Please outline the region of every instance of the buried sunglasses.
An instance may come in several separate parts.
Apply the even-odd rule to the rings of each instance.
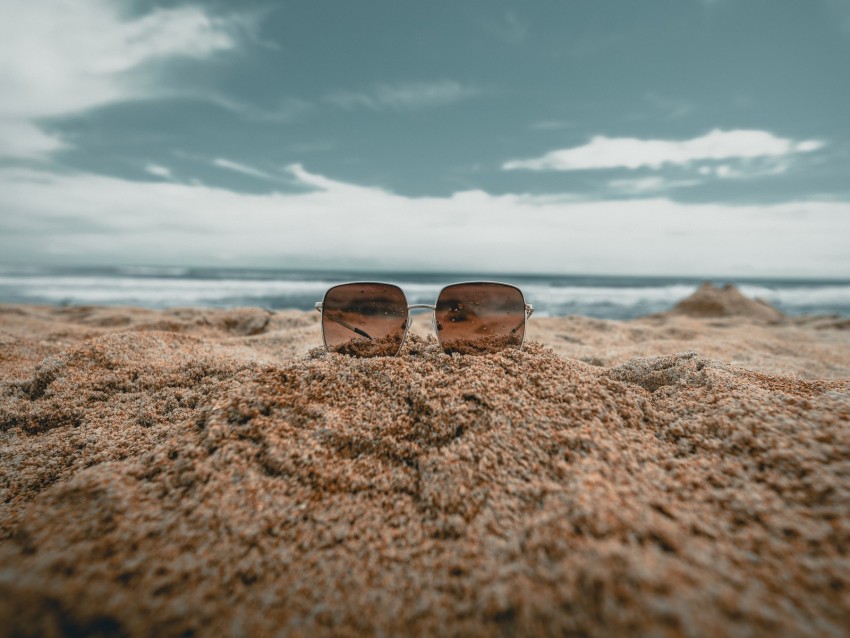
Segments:
[[[452,284],[441,289],[435,304],[408,304],[403,291],[397,285],[374,282],[356,282],[334,286],[327,291],[322,302],[316,304],[316,309],[322,313],[322,334],[326,349],[331,352],[363,357],[398,355],[411,325],[410,310],[425,309],[433,311],[433,324],[439,343],[446,353],[474,354],[489,353],[505,348],[521,348],[525,334],[526,323],[534,308],[526,303],[520,289],[512,285],[492,282],[472,282]]]

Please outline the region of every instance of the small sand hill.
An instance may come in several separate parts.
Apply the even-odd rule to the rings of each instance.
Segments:
[[[745,296],[733,284],[727,284],[722,287],[716,287],[710,282],[704,282],[694,294],[678,303],[672,310],[670,314],[704,318],[741,317],[763,322],[774,323],[782,321],[784,316],[781,312],[766,302],[758,299],[751,299]]]
[[[25,368],[38,343],[16,336],[0,349],[0,372],[8,365],[15,375],[0,374],[0,635],[199,636],[353,636],[651,635],[664,636],[843,635],[850,620],[850,380],[810,381],[748,371],[690,354],[637,358],[610,368],[562,358],[540,344],[483,356],[446,356],[432,339],[413,338],[400,357],[358,359],[320,351],[271,363],[251,354],[264,335],[234,337],[212,316],[203,336],[146,330],[90,336]]]

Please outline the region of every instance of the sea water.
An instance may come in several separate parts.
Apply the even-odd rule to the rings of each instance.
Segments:
[[[272,309],[311,309],[329,286],[349,281],[382,281],[401,285],[410,303],[433,303],[443,285],[461,281],[503,281],[520,287],[538,315],[582,315],[601,318],[624,319],[668,310],[696,290],[703,279],[680,277],[644,277],[443,273],[288,271],[246,269],[137,267],[125,268],[41,268],[0,267],[0,303],[24,303],[70,305],[126,305],[156,308],[196,306],[217,307],[251,306]],[[831,314],[850,317],[850,280],[795,280],[732,278],[710,278],[716,284],[734,283],[747,296],[761,298],[790,315]]]

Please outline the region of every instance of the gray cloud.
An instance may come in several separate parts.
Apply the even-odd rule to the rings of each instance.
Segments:
[[[405,110],[440,107],[468,99],[481,94],[481,89],[451,80],[442,80],[431,82],[415,82],[392,84],[379,84],[366,90],[341,90],[330,93],[324,97],[323,102],[346,109],[364,108],[377,111],[386,109]]]
[[[279,180],[280,178],[258,168],[224,158],[216,158],[211,162],[214,166],[246,175],[268,180]]]
[[[161,165],[153,163],[150,163],[145,166],[145,171],[150,174],[160,178],[169,179],[172,177],[172,173],[171,169]]]
[[[234,48],[236,44],[227,19],[214,17],[201,8],[189,5],[168,9],[158,8],[140,16],[130,16],[126,5],[119,0],[42,0],[36,3],[25,0],[6,0],[0,7],[0,93],[4,96],[0,104],[0,156],[42,157],[65,146],[61,139],[43,131],[38,124],[39,119],[76,113],[115,102],[149,96],[158,85],[155,81],[154,63],[174,57],[205,58],[218,52]]]
[[[244,194],[213,187],[162,182],[137,182],[83,173],[67,174],[17,169],[0,169],[0,210],[15,211],[33,230],[17,227],[14,237],[4,231],[14,226],[14,218],[0,218],[0,250],[9,261],[112,263],[202,264],[346,267],[352,263],[378,268],[435,268],[479,271],[676,273],[684,275],[850,276],[850,258],[845,245],[850,232],[850,203],[809,201],[765,206],[679,203],[663,198],[622,200],[578,201],[571,195],[492,194],[479,190],[457,192],[447,197],[407,197],[382,190],[337,181],[293,165],[289,169],[290,176],[310,191],[295,193]]]
[[[503,164],[504,170],[565,171],[620,168],[634,169],[644,167],[657,169],[666,164],[675,165],[688,165],[694,162],[762,158],[785,158],[795,154],[816,151],[824,146],[824,142],[817,140],[796,141],[776,136],[770,132],[757,130],[735,130],[725,131],[716,129],[704,135],[687,140],[664,140],[652,139],[595,137],[588,143],[582,146],[552,151],[540,157],[522,160],[513,160]]]

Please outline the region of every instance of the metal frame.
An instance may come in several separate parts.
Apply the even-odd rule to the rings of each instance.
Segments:
[[[524,343],[528,319],[532,316],[534,310],[533,305],[525,302],[524,294],[518,286],[504,282],[490,281],[466,281],[444,285],[437,294],[437,301],[445,290],[458,285],[483,284],[500,285],[509,287],[518,291],[524,304],[523,335],[518,350],[522,350]],[[442,344],[436,324],[436,300],[434,304],[408,304],[405,330],[401,342],[399,349],[393,356],[398,356],[403,348],[412,322],[411,310],[430,310],[432,314],[432,328],[442,349]],[[351,281],[332,286],[324,293],[322,302],[315,302],[315,309],[324,317],[323,309],[325,300],[329,292],[337,287],[349,285],[373,285],[392,286],[400,290],[406,302],[406,296],[402,288],[398,285],[385,282],[365,281]],[[324,323],[321,323],[322,338],[326,351],[330,352],[325,336]]]

